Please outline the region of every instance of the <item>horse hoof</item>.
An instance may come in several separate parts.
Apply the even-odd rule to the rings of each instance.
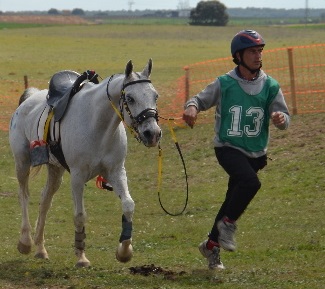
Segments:
[[[118,246],[117,250],[116,251],[116,259],[120,262],[124,263],[128,262],[132,259],[133,255],[133,249],[130,238],[129,240],[122,241]]]
[[[40,259],[44,259],[48,260],[49,258],[47,253],[39,252],[41,253],[37,253],[33,256],[36,258]]]
[[[78,268],[85,268],[90,267],[90,262],[88,261],[78,261],[75,266]]]
[[[31,251],[31,245],[26,245],[21,242],[20,240],[17,246],[18,251],[22,254],[29,254]]]

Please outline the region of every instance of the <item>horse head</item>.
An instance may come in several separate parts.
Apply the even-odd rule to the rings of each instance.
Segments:
[[[123,105],[126,124],[133,128],[137,132],[139,140],[147,147],[152,147],[157,145],[161,137],[161,130],[158,124],[158,117],[157,104],[158,94],[154,87],[151,83],[150,76],[152,69],[152,59],[150,59],[142,72],[133,72],[133,64],[131,60],[127,63],[125,71],[125,78],[124,80],[121,98]]]

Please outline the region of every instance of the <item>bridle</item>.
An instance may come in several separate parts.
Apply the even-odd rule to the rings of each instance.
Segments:
[[[137,125],[141,124],[142,122],[151,117],[154,117],[158,123],[158,113],[157,109],[148,108],[139,113],[137,116],[133,117],[131,112],[128,106],[125,95],[125,88],[128,86],[139,83],[151,83],[151,80],[147,79],[140,79],[123,84],[122,90],[121,93],[121,98],[125,110],[128,114],[131,120]]]
[[[151,80],[147,79],[141,79],[129,82],[123,84],[120,94],[119,105],[119,111],[115,106],[109,93],[109,85],[115,75],[112,75],[109,79],[107,84],[106,91],[108,98],[111,103],[113,108],[116,112],[124,124],[129,128],[131,132],[140,143],[142,141],[139,137],[138,126],[146,120],[151,117],[155,118],[158,123],[158,109],[149,108],[145,109],[136,116],[133,116],[126,100],[125,89],[128,86],[140,83],[151,83]],[[131,120],[131,128],[126,124],[124,120],[124,109],[128,114],[128,115]]]

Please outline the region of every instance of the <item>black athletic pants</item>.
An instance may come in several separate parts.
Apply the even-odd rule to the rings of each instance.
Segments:
[[[220,148],[215,148],[215,153],[219,163],[227,173],[229,175],[228,188],[224,201],[220,208],[215,220],[213,227],[209,235],[210,239],[218,243],[218,235],[217,222],[225,216],[232,220],[237,220],[243,213],[260,188],[261,184],[256,173],[267,165],[267,155],[257,158],[250,158],[248,157],[240,151],[236,149],[228,147],[222,147]]]

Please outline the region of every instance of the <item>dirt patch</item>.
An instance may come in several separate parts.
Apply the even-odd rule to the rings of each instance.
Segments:
[[[0,22],[8,23],[12,23],[41,24],[65,24],[63,25],[70,24],[91,24],[92,22],[83,18],[78,16],[66,15],[0,15]]]
[[[187,273],[185,271],[177,272],[171,270],[167,270],[160,267],[158,267],[153,264],[149,265],[145,265],[133,267],[130,267],[129,269],[132,275],[133,274],[138,274],[143,276],[158,275],[162,275],[164,278],[169,279],[174,279],[178,276],[181,276]]]

